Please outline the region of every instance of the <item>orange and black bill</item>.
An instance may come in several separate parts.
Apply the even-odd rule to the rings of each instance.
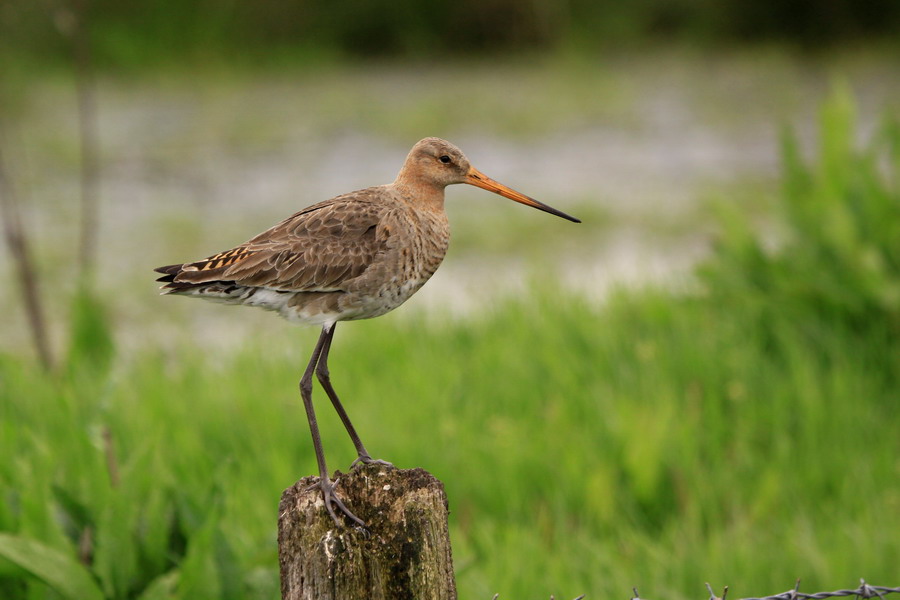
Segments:
[[[512,189],[486,176],[473,167],[469,171],[466,177],[466,183],[485,189],[515,201],[538,209],[563,218],[576,223],[580,223],[580,220]]]

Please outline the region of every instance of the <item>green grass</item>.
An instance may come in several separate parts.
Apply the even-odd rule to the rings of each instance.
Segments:
[[[467,320],[419,314],[340,325],[330,363],[334,382],[370,451],[403,467],[423,466],[444,481],[450,501],[455,564],[461,598],[510,598],[625,597],[635,585],[647,598],[703,598],[703,582],[729,586],[737,598],[780,592],[801,576],[805,591],[849,586],[862,576],[872,583],[895,585],[900,508],[897,314],[900,255],[892,228],[900,201],[897,127],[887,125],[864,151],[855,150],[852,102],[838,94],[823,111],[821,159],[807,166],[786,142],[786,184],[775,216],[777,244],[747,226],[742,216],[723,210],[724,237],[689,295],[650,289],[617,293],[598,306],[537,275],[530,295],[497,303]],[[212,598],[269,599],[278,597],[275,529],[280,491],[316,468],[296,384],[317,333],[289,328],[273,319],[236,349],[203,348],[186,336],[131,352],[116,351],[103,307],[79,297],[71,349],[61,372],[48,376],[27,359],[7,353],[0,358],[0,598]],[[319,392],[320,422],[331,469],[346,467],[354,457],[352,446]],[[221,327],[242,316],[220,310]]]
[[[633,584],[652,596],[700,597],[703,581],[731,584],[738,596],[776,592],[803,576],[805,589],[850,585],[859,575],[881,583],[896,575],[895,531],[900,527],[900,489],[892,430],[899,426],[895,390],[872,357],[896,352],[887,338],[880,346],[834,330],[812,348],[802,333],[781,324],[782,351],[775,354],[727,308],[660,294],[620,295],[603,309],[538,293],[527,302],[509,302],[480,321],[440,325],[393,319],[341,326],[331,362],[336,383],[372,452],[403,467],[424,466],[445,482],[452,510],[451,525],[461,597],[565,597],[587,592],[594,598],[627,594]],[[38,540],[73,557],[81,528],[93,527],[93,566],[107,598],[134,597],[152,578],[178,569],[177,597],[273,598],[277,590],[275,523],[279,492],[315,466],[295,383],[313,337],[302,344],[287,334],[267,332],[272,344],[257,343],[214,361],[186,343],[169,353],[150,350],[97,381],[78,374],[55,381],[7,356],[2,363],[2,448],[0,529]],[[319,402],[331,468],[347,467],[354,453],[336,418]],[[3,597],[40,597],[40,585],[1,568]],[[120,479],[111,485],[102,430],[111,430]]]

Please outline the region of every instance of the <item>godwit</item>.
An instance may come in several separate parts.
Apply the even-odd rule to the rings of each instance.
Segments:
[[[353,464],[379,462],[371,458],[331,385],[327,361],[337,322],[370,318],[385,314],[405,302],[434,274],[448,249],[449,225],[444,208],[444,189],[449,184],[467,183],[575,222],[581,221],[495,181],[475,169],[457,146],[438,138],[426,138],[415,144],[393,183],[348,193],[304,209],[248,241],[232,249],[195,262],[160,267],[163,294],[194,296],[223,303],[248,305],[276,311],[290,321],[321,326],[321,333],[299,385],[311,432],[319,473],[319,483],[326,509],[336,524],[340,526],[334,505],[360,527],[364,525],[337,496],[328,474],[312,400],[312,376],[314,372],[342,421],[359,455]]]

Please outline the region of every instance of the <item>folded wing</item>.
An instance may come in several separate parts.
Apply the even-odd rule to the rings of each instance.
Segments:
[[[304,292],[329,292],[342,290],[347,282],[360,276],[384,253],[389,236],[389,229],[381,226],[385,211],[384,205],[368,202],[364,193],[358,192],[312,206],[299,212],[250,240],[232,249],[191,263],[161,267],[155,270],[164,275],[157,280],[166,284],[162,289],[168,293],[186,293],[208,285],[227,291],[228,286],[265,288],[277,291]]]

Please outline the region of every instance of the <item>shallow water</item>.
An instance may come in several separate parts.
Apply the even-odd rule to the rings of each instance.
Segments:
[[[858,98],[863,133],[870,130],[886,109],[898,109],[900,63],[883,54],[862,53],[809,60],[773,53],[739,53],[716,56],[675,52],[567,63],[525,61],[436,68],[390,66],[338,69],[329,73],[232,74],[228,78],[175,76],[127,81],[101,80],[98,88],[102,209],[98,284],[114,310],[119,338],[127,346],[181,335],[180,330],[225,346],[260,327],[278,327],[260,317],[213,312],[205,303],[156,297],[151,268],[207,255],[240,242],[304,206],[343,192],[392,180],[411,145],[422,136],[439,135],[457,143],[482,172],[578,217],[580,208],[596,217],[578,227],[461,185],[448,191],[448,209],[458,239],[437,275],[404,309],[462,316],[479,312],[500,297],[525,291],[536,272],[556,277],[571,289],[598,301],[614,286],[683,279],[705,251],[710,222],[704,202],[716,197],[766,208],[777,188],[779,126],[791,123],[808,152],[814,147],[816,111],[839,72]],[[77,121],[70,81],[33,82],[6,156],[34,236],[58,346],[63,338],[65,299],[76,283],[73,250],[77,245],[78,189]],[[5,314],[1,347],[12,350],[28,342],[14,286],[2,286],[0,304]],[[5,254],[0,269],[11,282],[11,267]],[[500,249],[490,239],[506,230]],[[528,226],[519,243],[514,233]]]

